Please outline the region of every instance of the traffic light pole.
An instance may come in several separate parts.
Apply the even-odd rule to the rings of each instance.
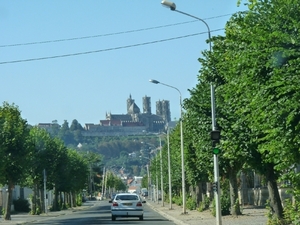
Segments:
[[[221,137],[220,132],[220,131],[215,129],[214,122],[213,125],[213,129],[211,133],[212,146],[213,150],[214,160],[214,185],[213,183],[214,189],[214,193],[216,204],[216,224],[218,225],[222,225],[221,214],[220,191],[219,173],[219,169],[218,154],[220,153],[220,149],[216,147],[216,144],[219,143]]]

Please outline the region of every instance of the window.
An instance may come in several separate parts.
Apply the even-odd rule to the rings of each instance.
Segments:
[[[116,198],[116,200],[139,200],[139,197],[136,195],[118,195]]]

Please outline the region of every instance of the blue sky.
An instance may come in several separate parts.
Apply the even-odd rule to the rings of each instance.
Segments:
[[[59,0],[33,0],[29,1],[1,1],[0,10],[0,75],[1,81],[0,96],[1,104],[5,101],[16,104],[22,112],[22,116],[29,124],[48,123],[56,119],[60,125],[66,119],[70,124],[75,118],[83,125],[87,123],[99,123],[100,119],[105,119],[105,113],[126,114],[126,101],[130,94],[142,111],[142,98],[146,95],[151,97],[152,113],[155,113],[155,102],[159,100],[170,100],[171,118],[178,118],[180,114],[179,99],[179,93],[175,90],[164,86],[150,83],[148,79],[155,79],[175,87],[181,91],[183,98],[189,98],[188,90],[196,86],[198,73],[200,66],[198,60],[202,51],[208,49],[206,42],[208,36],[206,26],[201,22],[173,11],[161,6],[160,0],[87,0],[83,1]],[[225,25],[231,14],[237,11],[245,10],[245,6],[237,7],[237,0],[176,0],[177,9],[204,19],[210,27],[212,36],[223,34]],[[176,38],[198,33],[203,33],[192,37]],[[52,57],[71,55],[72,56],[54,58]]]

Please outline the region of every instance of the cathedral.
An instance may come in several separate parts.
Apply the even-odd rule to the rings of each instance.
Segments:
[[[106,117],[105,120],[100,120],[100,124],[85,124],[85,129],[84,136],[118,136],[137,135],[142,134],[148,132],[161,132],[165,130],[165,126],[169,123],[171,119],[170,106],[169,101],[165,100],[160,101],[160,100],[156,102],[156,114],[152,114],[151,109],[151,98],[147,96],[143,97],[143,111],[141,112],[140,108],[136,105],[135,101],[130,94],[127,100],[127,114],[118,114],[106,113]]]

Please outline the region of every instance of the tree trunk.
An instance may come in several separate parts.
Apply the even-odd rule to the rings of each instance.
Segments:
[[[74,207],[73,200],[73,194],[74,193],[70,192],[69,193],[70,198],[69,196],[70,203],[70,207],[73,208]]]
[[[41,204],[41,213],[45,213],[46,212],[45,205],[44,193],[44,189],[43,188],[39,189],[42,191],[40,191],[41,195],[40,193],[41,198],[40,196],[41,202],[40,200]]]
[[[65,205],[65,207],[70,207],[70,197],[69,192],[64,192],[65,200],[64,199]]]
[[[14,186],[12,182],[10,180],[8,183],[7,201],[6,204],[6,209],[4,217],[5,220],[11,220],[11,213],[12,197],[12,191]]]
[[[4,195],[2,191],[2,187],[0,187],[0,191],[1,189],[0,194],[0,209],[2,213],[3,207],[4,209],[3,201],[3,197]]]
[[[276,177],[273,164],[269,164],[267,167],[266,174],[266,179],[269,193],[270,203],[270,207],[274,216],[281,220],[283,219],[283,209],[282,204],[279,193],[277,183]]]
[[[58,202],[59,195],[58,197],[59,194],[55,186],[54,189],[54,194],[53,203],[52,207],[53,211],[59,211],[59,200]]]
[[[59,192],[60,200],[60,209],[63,209],[64,203],[63,193],[61,192]]]
[[[77,205],[76,196],[77,196],[76,192],[74,192],[72,193],[72,197],[73,201],[72,199],[73,203],[73,207],[76,207]]]
[[[70,197],[69,192],[64,192],[65,196],[65,204],[68,208],[70,205]]]
[[[41,189],[40,191],[38,184],[37,187],[37,195],[36,204],[37,210],[37,214],[40,215],[42,211],[41,198]]]
[[[59,192],[59,207],[61,211],[63,205],[62,192]]]
[[[241,215],[239,200],[238,193],[238,186],[237,181],[236,174],[233,169],[229,174],[229,179],[230,191],[230,195],[231,207],[230,211],[231,215],[238,216],[236,215]]]
[[[199,205],[202,200],[202,183],[200,182],[199,181],[196,187],[195,186],[196,198],[196,203],[199,208]]]
[[[31,214],[34,215],[36,215],[36,209],[37,193],[37,186],[34,181],[33,187],[33,191],[32,200],[31,199],[32,203]]]

